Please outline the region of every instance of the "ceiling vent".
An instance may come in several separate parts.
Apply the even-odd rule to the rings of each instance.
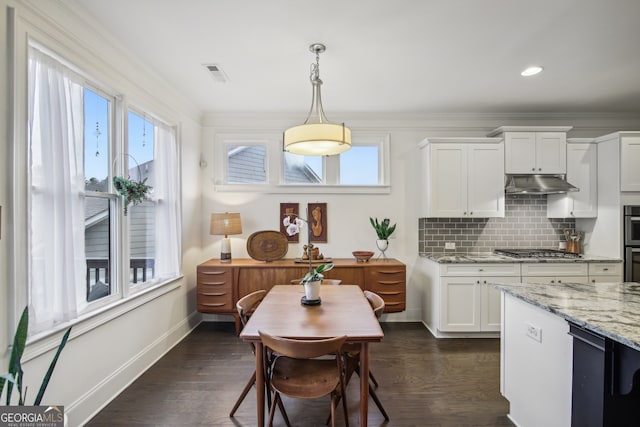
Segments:
[[[228,77],[227,76],[218,64],[203,64],[209,72],[213,77],[215,81],[220,83],[224,83],[228,81]]]

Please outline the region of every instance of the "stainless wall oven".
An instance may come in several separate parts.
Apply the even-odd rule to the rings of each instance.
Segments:
[[[640,206],[624,206],[624,268],[625,272],[624,276],[624,280],[628,282],[640,282]]]

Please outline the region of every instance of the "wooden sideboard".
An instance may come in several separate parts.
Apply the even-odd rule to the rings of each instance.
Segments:
[[[238,333],[241,326],[235,305],[240,298],[256,290],[270,290],[274,285],[290,284],[292,280],[302,278],[308,270],[308,264],[296,262],[292,259],[284,259],[271,262],[263,262],[250,259],[234,259],[230,262],[224,264],[218,259],[212,259],[197,266],[197,308],[199,312],[234,316]],[[325,274],[325,278],[341,279],[343,284],[355,284],[366,290],[379,294],[385,300],[385,312],[397,312],[404,311],[406,307],[406,265],[394,259],[371,260],[367,262],[357,262],[353,259],[333,259],[334,268]]]

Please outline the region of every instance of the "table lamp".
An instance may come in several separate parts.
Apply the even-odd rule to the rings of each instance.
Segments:
[[[227,212],[223,213],[211,213],[210,230],[210,235],[224,235],[221,244],[221,254],[220,258],[221,262],[231,262],[231,245],[228,235],[242,234],[242,227],[239,213],[232,213]]]

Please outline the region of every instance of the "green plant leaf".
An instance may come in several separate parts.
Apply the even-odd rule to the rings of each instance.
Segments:
[[[37,396],[34,402],[35,407],[41,404],[40,403],[48,385],[54,369],[56,365],[61,352],[65,346],[67,342],[69,336],[71,332],[71,327],[66,330],[66,331],[59,346],[53,359],[44,377]]]
[[[14,383],[17,385],[19,395],[22,396],[21,383],[21,378],[22,371],[20,363],[21,358],[24,352],[27,338],[28,326],[28,307],[25,307],[19,321],[14,338],[9,364],[9,370],[8,374],[12,375],[14,381],[7,382],[6,405],[10,405],[11,396],[13,391]],[[2,393],[6,380],[4,377],[0,380],[0,396]]]

